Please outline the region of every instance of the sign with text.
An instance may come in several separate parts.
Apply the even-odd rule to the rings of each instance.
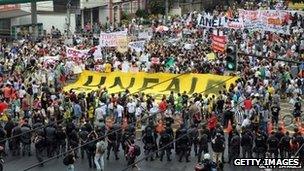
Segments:
[[[127,72],[115,72],[105,73],[89,71],[83,71],[78,80],[78,81],[65,87],[64,86],[64,91],[68,91],[72,89],[77,93],[84,92],[88,93],[89,92],[98,90],[102,87],[106,87],[110,93],[116,93],[124,91],[127,89],[132,93],[137,92],[143,92],[160,98],[164,95],[168,95],[172,91],[176,93],[182,93],[185,91],[190,95],[194,93],[202,93],[210,95],[217,94],[221,89],[222,91],[225,84],[227,88],[236,81],[237,77],[226,76],[222,76],[210,74],[180,74],[158,73],[149,73],[139,72],[135,73]]]
[[[66,51],[66,57],[73,60],[79,60],[84,58],[88,56],[87,55],[89,51],[90,50],[80,50],[72,48],[67,48]]]
[[[116,32],[109,33],[101,32],[100,35],[100,46],[103,47],[117,47],[118,45],[118,41],[124,37],[127,37],[127,31],[120,31]]]

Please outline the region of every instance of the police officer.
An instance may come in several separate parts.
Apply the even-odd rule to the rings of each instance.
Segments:
[[[190,162],[189,158],[190,154],[191,147],[190,144],[190,139],[187,133],[188,132],[186,128],[184,128],[179,132],[181,133],[176,136],[177,142],[177,147],[179,148],[178,152],[179,150],[179,162],[182,162],[182,158],[184,157],[186,158],[186,162]]]
[[[6,140],[5,141],[6,137],[6,132],[2,125],[0,125],[0,147],[1,145],[3,147],[3,151],[6,156],[5,152],[5,148]]]
[[[207,137],[209,137],[208,133],[209,135],[209,130],[204,126],[203,126],[201,131],[200,129],[198,144],[199,148],[198,153],[198,163],[202,162],[201,161],[202,154],[204,151],[204,154],[207,154],[209,152],[208,148],[209,138]]]
[[[95,131],[91,131],[93,132],[89,133],[87,141],[89,143],[85,146],[85,150],[87,155],[89,166],[90,168],[95,167],[94,158],[95,154],[96,146],[97,141],[93,141],[96,140],[98,136],[96,132]]]
[[[289,158],[290,156],[290,150],[291,150],[290,146],[291,138],[288,131],[287,131],[284,136],[280,139],[279,145],[280,155],[281,158]]]
[[[39,163],[43,161],[43,154],[42,156],[45,147],[46,147],[45,143],[46,141],[44,136],[42,132],[38,132],[37,134],[36,132],[36,135],[33,142],[34,142],[36,153],[36,157]],[[42,163],[38,166],[43,167],[43,163]]]
[[[47,149],[47,155],[48,157],[52,157],[54,153],[54,152],[56,149],[56,145],[57,145],[55,141],[56,137],[56,129],[53,123],[54,122],[50,122],[50,123],[45,129],[45,133]]]
[[[258,131],[256,135],[255,140],[254,139],[255,143],[254,152],[256,153],[256,157],[258,158],[262,157],[263,159],[265,156],[265,155],[267,148],[266,142],[267,140],[264,135],[263,135],[261,131]]]
[[[280,156],[282,156],[281,153],[281,149],[280,151],[281,147],[281,141],[285,134],[284,133],[282,127],[278,127],[278,130],[276,131],[274,136],[279,140],[278,149],[279,147],[279,152]]]
[[[230,141],[229,146],[229,163],[235,159],[239,157],[240,151],[241,139],[238,133],[236,132],[234,132]]]
[[[278,153],[279,139],[275,136],[275,132],[273,131],[272,131],[270,136],[268,137],[267,141],[268,151],[270,155],[271,158],[274,155],[275,158],[278,158]]]
[[[21,138],[20,136],[22,132],[21,131],[21,127],[17,124],[15,124],[15,126],[12,130],[12,136],[14,137],[11,142],[12,151],[12,155],[15,156],[19,156],[20,154],[20,148]]]
[[[151,156],[150,160],[152,161],[154,160],[153,155],[153,153],[156,149],[156,142],[157,136],[154,132],[149,126],[145,131],[144,135],[143,136],[142,140],[144,144],[145,155],[147,156],[151,155]],[[148,157],[146,157],[146,162],[148,159]]]
[[[110,132],[107,136],[108,143],[107,150],[107,158],[105,159],[109,160],[110,152],[112,149],[113,151],[115,156],[115,160],[119,160],[117,148],[117,134],[114,130],[113,128],[114,127],[110,128],[108,132]]]
[[[81,146],[87,142],[87,140],[89,133],[85,127],[82,127],[79,132],[78,134],[79,136],[81,148],[80,150],[81,152],[81,159],[85,158],[84,157],[84,153],[85,149],[84,146]]]
[[[161,135],[159,142],[159,147],[162,148],[165,146],[166,146],[165,148],[161,150],[160,155],[160,161],[162,161],[165,154],[166,152],[167,160],[167,161],[171,161],[170,157],[171,153],[171,149],[173,148],[173,144],[169,145],[168,144],[172,142],[174,138],[171,131],[172,131],[172,127],[170,130],[170,127],[167,127],[166,129]]]
[[[25,118],[24,123],[21,127],[21,137],[22,149],[22,153],[23,157],[27,152],[28,156],[31,156],[31,128],[29,124],[28,125],[28,120],[26,119]]]
[[[56,129],[56,145],[57,143],[56,147],[57,145],[56,151],[57,149],[57,155],[60,155],[58,154],[66,152],[66,140],[67,136],[66,134],[65,129],[60,123]]]
[[[224,136],[220,133],[218,133],[220,132],[216,133],[215,138],[212,139],[211,144],[212,149],[214,153],[213,154],[213,161],[215,161],[217,163],[218,167],[223,168],[223,154],[225,150],[225,140]]]
[[[74,129],[69,133],[67,139],[68,137],[68,148],[73,149],[77,147],[78,147],[79,142],[79,138],[76,127],[75,129]],[[78,153],[77,151],[79,150],[74,150],[75,157],[78,158]]]
[[[250,130],[250,129],[245,128],[245,129],[242,133],[241,139],[242,153],[242,157],[245,158],[252,158],[252,154],[253,142],[253,135],[251,131]]]
[[[188,134],[190,138],[190,150],[191,152],[191,148],[193,144],[195,155],[196,157],[198,154],[198,137],[199,133],[197,128],[196,125],[192,124],[194,125],[191,125],[191,127],[188,131],[189,134]]]

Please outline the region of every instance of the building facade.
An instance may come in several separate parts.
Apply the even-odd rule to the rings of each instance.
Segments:
[[[33,30],[32,26],[31,13],[31,3],[24,3],[21,4],[0,5],[0,37],[17,38],[17,35],[21,36],[24,35],[31,34]],[[67,10],[66,12],[67,5],[61,2],[65,1],[68,2],[68,0],[61,0],[59,3],[55,0],[53,1],[49,1],[37,2],[37,19],[38,35],[42,35],[48,33],[50,33],[53,26],[57,29],[63,34],[67,28]],[[79,7],[79,0],[74,0],[72,0],[73,7],[71,11],[70,18],[70,28],[71,32],[75,32],[76,28],[77,20],[77,1],[78,1],[78,9]]]
[[[121,15],[123,11],[124,12],[128,14],[134,14],[139,9],[145,9],[146,5],[146,0],[80,0],[81,18],[82,18],[81,23],[82,27],[84,27],[88,24],[92,25],[96,23],[103,24],[108,24],[112,25],[120,23],[121,19]]]

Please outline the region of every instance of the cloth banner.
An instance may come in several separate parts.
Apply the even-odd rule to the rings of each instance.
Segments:
[[[256,11],[250,10],[244,10],[240,9],[239,11],[238,9],[240,21],[241,20],[242,20],[245,28],[260,29],[265,31],[276,32],[276,33],[289,34],[290,32],[289,28],[290,26],[288,22],[289,22],[289,13],[288,11],[278,10],[254,10]]]
[[[124,37],[118,37],[117,40],[117,49],[120,53],[124,53],[128,51],[128,48],[129,40],[127,36],[122,36]]]
[[[225,51],[226,41],[226,36],[222,36],[212,35],[212,47],[213,51],[218,52],[223,52]]]
[[[127,31],[120,31],[116,32],[109,33],[101,32],[100,35],[100,47],[117,47],[118,45],[118,41],[119,41],[121,37],[127,37]]]
[[[131,42],[129,43],[129,47],[133,50],[137,52],[143,52],[144,50],[145,45],[145,41],[134,41],[136,42]]]
[[[201,15],[203,14],[198,14],[197,23],[200,27],[213,28],[220,28],[224,27],[234,29],[240,29],[244,28],[243,22],[238,20],[239,19],[229,19],[225,16],[219,17],[213,16],[207,13],[208,14]]]
[[[66,51],[66,57],[71,59],[73,60],[77,60],[87,57],[88,53],[90,50],[79,50],[72,48],[67,48]]]
[[[64,87],[64,91],[68,91],[72,89],[77,93],[83,92],[87,93],[98,90],[102,87],[106,87],[109,93],[116,93],[125,91],[127,88],[131,93],[144,92],[145,94],[149,94],[153,96],[157,99],[161,99],[163,95],[169,95],[172,90],[175,93],[182,93],[185,91],[189,95],[196,93],[201,93],[207,95],[216,95],[218,92],[223,90],[223,85],[226,85],[227,89],[232,84],[234,84],[238,77],[230,76],[222,76],[210,74],[181,74],[159,73],[149,73],[141,72],[133,73],[129,72],[125,73],[117,71],[108,73],[104,73],[84,70],[81,74],[76,82],[68,85]]]

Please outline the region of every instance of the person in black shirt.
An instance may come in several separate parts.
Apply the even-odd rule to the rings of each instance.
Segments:
[[[272,122],[276,127],[278,125],[278,121],[279,117],[280,108],[279,104],[275,103],[271,108],[272,116]]]

